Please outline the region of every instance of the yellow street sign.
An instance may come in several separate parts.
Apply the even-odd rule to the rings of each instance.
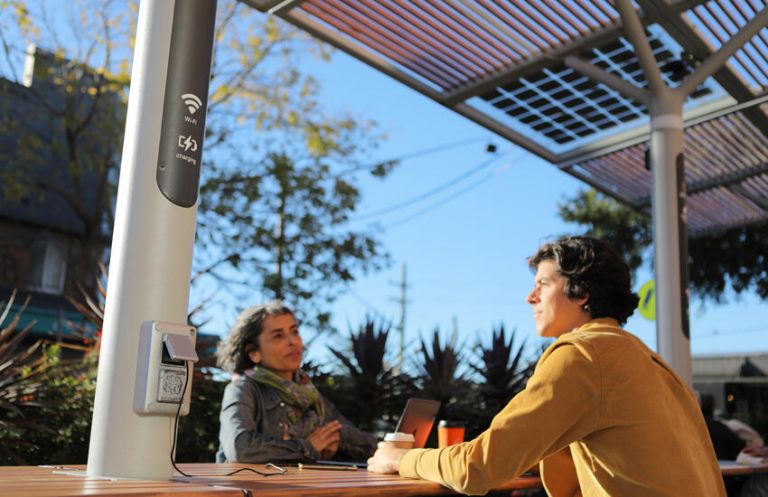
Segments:
[[[655,285],[653,279],[642,285],[638,293],[639,299],[638,310],[640,314],[647,319],[653,321],[655,320]]]

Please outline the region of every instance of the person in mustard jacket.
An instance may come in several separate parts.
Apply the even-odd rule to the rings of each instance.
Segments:
[[[544,487],[551,497],[679,497],[684,496],[725,497],[724,481],[695,394],[658,355],[645,346],[640,340],[620,327],[635,310],[639,298],[631,292],[629,268],[606,242],[586,237],[567,237],[544,245],[528,261],[536,273],[533,288],[526,300],[532,307],[538,335],[556,339],[542,355],[526,387],[493,419],[490,428],[471,441],[441,449],[398,449],[382,444],[369,462],[369,470],[435,481],[465,494],[482,494],[518,476],[538,462]]]

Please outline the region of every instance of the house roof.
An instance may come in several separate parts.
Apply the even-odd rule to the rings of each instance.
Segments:
[[[604,0],[521,1],[461,0],[243,0],[259,10],[275,14],[517,144],[581,180],[635,208],[650,212],[651,176],[645,165],[650,131],[647,105],[577,72],[565,59],[570,56],[597,66],[640,89],[647,85],[632,45],[625,35],[615,2]],[[635,0],[653,53],[666,83],[673,87],[754,18],[764,27],[689,96],[684,107],[686,178],[690,234],[696,235],[768,220],[768,28],[768,8],[759,0]]]

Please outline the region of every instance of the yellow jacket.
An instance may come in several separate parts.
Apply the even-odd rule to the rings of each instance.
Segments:
[[[472,441],[442,449],[418,449],[407,452],[400,462],[400,474],[439,482],[461,493],[482,494],[511,480],[538,462],[546,490],[551,497],[668,497],[725,497],[722,477],[706,427],[694,394],[658,355],[649,349],[636,337],[621,329],[614,319],[596,319],[557,339],[542,355],[526,387],[493,420],[489,429]]]

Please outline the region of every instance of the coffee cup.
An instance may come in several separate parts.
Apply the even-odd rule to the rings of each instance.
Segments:
[[[392,432],[386,434],[384,438],[384,443],[386,443],[397,448],[408,449],[412,449],[415,442],[414,435],[409,433],[396,432]]]
[[[465,428],[464,423],[458,421],[440,420],[438,424],[438,447],[441,448],[460,443],[464,441]]]

